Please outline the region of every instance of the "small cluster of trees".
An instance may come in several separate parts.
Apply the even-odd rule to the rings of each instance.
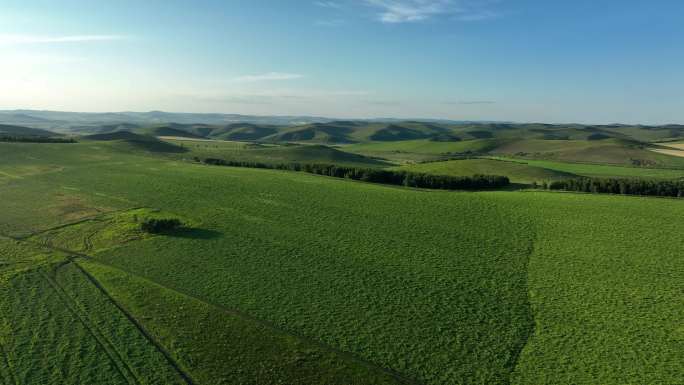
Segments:
[[[140,225],[141,230],[148,233],[155,234],[163,233],[175,230],[182,227],[182,223],[179,219],[173,218],[149,218],[142,221]]]
[[[547,187],[551,190],[562,190],[595,193],[603,193],[629,195],[656,196],[669,197],[684,197],[684,180],[657,180],[635,179],[599,178],[574,178],[551,182]]]
[[[32,143],[76,143],[77,141],[72,138],[64,138],[44,137],[18,136],[0,135],[0,142],[9,142]]]
[[[298,171],[339,178],[344,178],[369,182],[422,188],[452,190],[477,190],[501,188],[507,186],[511,183],[506,176],[478,175],[461,177],[457,176],[447,176],[380,169],[349,167],[336,165],[318,164],[302,164],[298,163],[284,164],[268,164],[255,162],[233,161],[209,158],[203,160],[203,164],[237,167],[242,167]]]

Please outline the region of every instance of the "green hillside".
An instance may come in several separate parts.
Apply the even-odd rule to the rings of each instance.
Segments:
[[[208,136],[214,139],[245,141],[257,141],[262,139],[277,132],[276,128],[272,126],[252,124],[242,123],[237,123],[213,130]]]
[[[21,137],[25,136],[48,137],[54,137],[60,135],[53,132],[41,129],[31,128],[27,127],[10,125],[0,124],[0,136],[17,136]]]
[[[297,145],[259,144],[229,141],[199,141],[172,139],[167,139],[166,142],[182,147],[187,151],[182,154],[182,158],[188,158],[197,157],[202,159],[211,158],[240,161],[257,162],[272,164],[289,163],[312,163],[335,164],[363,167],[381,167],[390,165],[386,162],[361,155],[322,145]]]
[[[88,135],[81,137],[89,141],[110,142],[114,142],[114,146],[119,150],[123,151],[136,152],[142,151],[154,153],[182,153],[188,150],[168,142],[162,141],[153,136],[139,134],[128,131],[116,131],[116,132]]]
[[[383,158],[401,163],[410,162],[443,159],[462,154],[471,154],[486,153],[494,149],[500,144],[499,140],[491,139],[460,141],[437,141],[426,139],[412,140],[392,142],[377,142],[363,143],[340,147],[346,151],[364,155]]]
[[[70,145],[0,143],[0,175],[11,175],[0,180],[0,234],[18,239],[0,239],[0,351],[0,379],[10,383],[188,383],[203,384],[254,383],[341,384],[402,383],[573,384],[678,383],[684,358],[682,327],[684,307],[680,286],[682,238],[679,234],[684,200],[550,193],[510,192],[469,193],[425,191],[355,182],[293,172],[205,166],[119,149],[125,138],[107,142],[90,140]],[[179,217],[186,227],[163,235],[141,233],[139,222],[153,215]]]
[[[599,163],[623,165],[634,165],[648,167],[671,168],[684,168],[684,159],[657,153],[650,151],[648,147],[640,143],[618,140],[605,140],[603,141],[576,141],[572,142],[560,141],[518,141],[499,147],[491,153],[504,154],[514,154],[532,158],[574,162]]]
[[[667,169],[644,167],[622,166],[602,164],[577,163],[515,158],[504,158],[494,157],[491,159],[503,160],[510,162],[514,162],[537,168],[541,168],[562,173],[572,174],[590,177],[617,178],[648,178],[671,179],[679,179],[684,177],[684,169]]]
[[[186,130],[179,129],[168,126],[155,126],[151,127],[139,128],[131,131],[137,134],[159,137],[176,137],[195,138],[198,139],[204,137],[193,133]]]
[[[507,176],[514,183],[521,183],[530,184],[536,182],[550,181],[577,176],[568,172],[564,172],[546,168],[510,161],[487,159],[465,159],[457,160],[417,164],[400,167],[398,169],[416,172],[440,175],[465,176],[469,176],[477,174],[490,175],[500,175]]]

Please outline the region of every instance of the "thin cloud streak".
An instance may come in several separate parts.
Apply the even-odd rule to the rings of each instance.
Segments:
[[[320,7],[326,8],[339,9],[343,6],[340,3],[332,1],[315,1],[314,4]]]
[[[0,45],[19,45],[42,44],[80,43],[115,41],[127,39],[127,36],[115,35],[79,35],[57,36],[34,35],[18,34],[0,34]]]
[[[453,3],[449,0],[365,0],[368,5],[382,9],[378,17],[381,22],[386,23],[402,23],[423,21],[433,16],[449,12],[449,7]]]
[[[233,82],[244,83],[249,83],[271,81],[281,81],[301,79],[305,75],[290,73],[270,72],[268,73],[252,75],[248,75],[237,77],[232,79]]]
[[[412,23],[420,22],[428,20],[432,18],[449,16],[460,21],[479,21],[492,19],[500,17],[502,15],[488,8],[489,6],[499,2],[498,0],[363,0],[366,5],[379,9],[377,19],[383,23],[389,24]]]

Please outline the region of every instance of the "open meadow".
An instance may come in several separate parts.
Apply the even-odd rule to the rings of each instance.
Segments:
[[[681,288],[683,238],[679,236],[684,209],[682,200],[525,191],[473,192],[431,191],[381,185],[285,171],[207,166],[182,160],[164,146],[146,150],[118,141],[83,141],[77,144],[0,143],[0,243],[0,309],[0,378],[7,383],[274,384],[399,384],[678,383],[684,360],[684,299]],[[151,234],[140,230],[143,219],[178,217],[185,227],[167,233]]]

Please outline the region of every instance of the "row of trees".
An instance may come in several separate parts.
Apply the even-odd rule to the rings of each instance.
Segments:
[[[575,178],[551,182],[547,187],[551,190],[562,190],[595,193],[603,193],[629,195],[656,196],[669,197],[684,197],[684,180],[656,180],[634,179],[600,178]]]
[[[76,140],[72,138],[64,138],[44,137],[20,136],[0,135],[0,142],[9,142],[32,143],[76,143]]]
[[[369,182],[432,189],[457,190],[473,190],[494,189],[508,186],[510,182],[506,176],[478,175],[463,177],[437,175],[380,169],[349,167],[336,165],[318,164],[302,164],[298,163],[284,164],[268,164],[255,162],[233,161],[209,158],[201,161],[205,164],[238,167],[243,167],[297,171],[333,177],[350,179]]]

